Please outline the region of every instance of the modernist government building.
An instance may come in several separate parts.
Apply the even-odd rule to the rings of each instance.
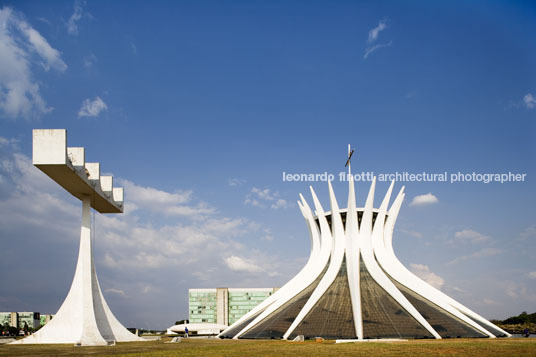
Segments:
[[[389,207],[394,181],[390,186],[379,208],[374,208],[375,179],[373,179],[364,207],[357,207],[353,180],[349,180],[349,191],[346,208],[340,208],[330,183],[329,184],[330,211],[326,211],[312,188],[313,209],[301,194],[298,204],[310,231],[311,249],[309,260],[300,272],[285,285],[221,333],[220,338],[263,339],[285,339],[322,337],[328,339],[439,338],[471,337],[480,338],[492,338],[510,335],[484,318],[417,277],[401,264],[392,249],[393,229],[404,198],[404,187]]]
[[[189,289],[189,323],[213,323],[227,326],[234,323],[243,316],[265,300],[278,290],[278,288],[211,288],[207,289]]]

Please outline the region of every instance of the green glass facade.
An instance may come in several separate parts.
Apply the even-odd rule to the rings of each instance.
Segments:
[[[253,288],[249,289],[245,288],[220,288],[216,289],[189,289],[189,323],[215,323],[227,325],[231,325],[275,292],[278,288]],[[220,309],[225,311],[217,311]]]
[[[189,319],[190,323],[216,323],[217,319],[216,310],[216,289],[196,289],[189,291]]]
[[[265,291],[234,291],[234,289],[229,289],[228,303],[229,309],[228,320],[228,324],[231,325],[267,298],[273,293],[273,288]]]
[[[0,324],[3,326],[11,326],[12,324],[12,313],[10,312],[0,312]]]
[[[29,328],[36,328],[40,326],[40,313],[38,312],[18,312],[18,327],[23,329],[26,325]]]

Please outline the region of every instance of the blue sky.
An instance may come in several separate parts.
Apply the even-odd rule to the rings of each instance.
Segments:
[[[282,173],[338,173],[343,170],[348,143],[358,151],[353,160],[354,171],[429,173],[526,173],[525,182],[489,183],[399,182],[395,190],[405,184],[407,195],[395,231],[395,250],[404,264],[441,289],[488,318],[501,318],[536,309],[535,221],[534,217],[536,133],[536,7],[531,2],[473,2],[227,1],[123,2],[87,1],[0,1],[0,239],[2,243],[1,280],[0,311],[56,312],[67,292],[75,269],[81,204],[31,165],[31,130],[35,128],[67,128],[69,145],[86,147],[86,161],[97,161],[125,187],[126,211],[123,215],[96,216],[96,262],[101,286],[112,309],[124,325],[162,329],[187,316],[187,288],[281,286],[301,268],[309,253],[308,232],[295,202],[311,183],[328,207],[326,182],[283,182]],[[347,185],[337,180],[333,183],[341,206],[346,205]],[[363,204],[369,183],[357,184],[358,203]],[[379,183],[375,200],[380,200],[388,185]],[[411,205],[415,197],[430,194],[427,201]]]

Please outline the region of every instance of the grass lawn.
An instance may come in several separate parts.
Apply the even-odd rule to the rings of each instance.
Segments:
[[[536,339],[528,338],[421,340],[413,340],[397,342],[375,342],[336,344],[332,341],[314,342],[316,341],[294,342],[275,340],[244,340],[190,339],[177,343],[163,343],[170,338],[165,338],[161,341],[156,341],[125,343],[120,343],[115,346],[99,347],[76,347],[69,345],[0,345],[0,356],[39,356],[96,355],[131,356],[254,356],[258,355],[279,356],[319,356],[362,355],[429,356],[433,355],[448,356],[456,355],[465,356],[536,356]]]

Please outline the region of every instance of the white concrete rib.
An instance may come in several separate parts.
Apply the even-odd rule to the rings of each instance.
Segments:
[[[495,335],[482,326],[466,316],[457,309],[456,306],[463,306],[437,289],[433,287],[412,273],[399,261],[394,252],[392,242],[392,238],[395,224],[404,196],[404,188],[403,186],[389,211],[389,216],[385,225],[385,234],[377,239],[375,247],[375,253],[378,261],[386,272],[395,280],[438,306],[471,326],[477,330],[491,338],[495,338]],[[464,307],[466,311],[471,311]],[[497,327],[499,331],[503,331]]]
[[[346,216],[346,228],[345,232],[346,250],[347,275],[350,292],[354,321],[357,339],[363,339],[363,329],[361,303],[360,284],[360,271],[359,236],[358,215],[356,207],[356,202],[353,176],[350,177],[349,187],[348,206]]]
[[[328,269],[304,306],[282,338],[287,339],[290,335],[303,320],[331,285],[339,272],[344,256],[345,249],[344,244],[344,230],[337,202],[330,182],[328,182],[330,196],[331,210],[331,232],[326,222],[323,228],[321,224],[322,235],[326,235],[333,236],[333,250]],[[322,212],[318,212],[320,218],[326,219]],[[316,198],[315,206],[318,200]],[[320,206],[319,201],[317,206]]]
[[[252,321],[238,333],[233,337],[236,339],[246,334],[252,327],[256,326],[291,299],[309,286],[321,274],[329,259],[331,251],[331,246],[332,242],[331,237],[320,233],[311,209],[302,195],[300,195],[301,201],[302,212],[305,218],[309,229],[311,241],[311,254],[307,263],[303,269],[292,279],[273,295],[274,297],[273,302],[261,313]],[[317,211],[324,212],[317,198],[315,201]],[[320,226],[328,227],[324,216],[324,221],[320,221]],[[317,196],[311,186],[311,191],[314,199]],[[221,335],[226,335],[224,330]]]
[[[389,190],[381,206],[373,228],[372,223],[372,212],[376,178],[374,178],[367,199],[361,224],[360,235],[362,246],[361,254],[366,267],[373,279],[399,304],[420,324],[431,334],[436,338],[441,339],[440,335],[436,332],[424,318],[396,287],[380,268],[374,257],[372,244],[373,236],[383,236],[383,230],[387,204],[392,188]]]

